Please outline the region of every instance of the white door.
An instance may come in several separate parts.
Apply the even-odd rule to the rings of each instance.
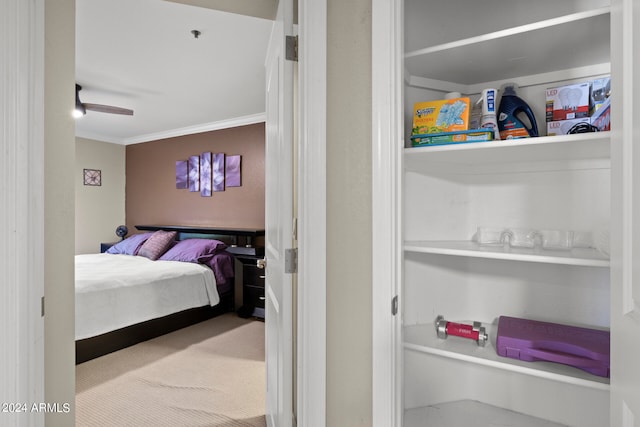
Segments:
[[[640,133],[639,110],[637,102],[640,97],[640,5],[637,0],[611,0],[612,20],[611,60],[612,66],[612,130],[612,192],[611,249],[612,270],[611,285],[611,327],[612,331],[611,356],[611,427],[640,427],[640,370],[637,365],[640,358],[640,159],[638,140]]]
[[[292,343],[292,275],[285,271],[285,251],[292,247],[293,199],[293,63],[285,59],[285,36],[292,34],[292,19],[293,13],[292,0],[280,0],[266,59],[266,145],[265,184],[266,197],[265,218],[266,233],[265,240],[265,257],[266,277],[265,281],[266,363],[266,411],[267,425],[275,427],[290,427],[293,422],[292,392],[293,388]]]
[[[0,328],[2,332],[2,342],[0,350],[0,425],[44,425],[45,413],[30,410],[32,403],[45,401],[44,349],[57,348],[49,344],[45,347],[44,318],[44,259],[44,153],[44,26],[45,4],[41,1],[3,0],[0,4],[0,15],[3,21],[2,36],[0,40],[0,63],[4,64],[0,78],[0,148],[0,175],[1,189],[0,226],[5,232],[0,243]],[[59,394],[62,387],[51,386],[52,398]]]

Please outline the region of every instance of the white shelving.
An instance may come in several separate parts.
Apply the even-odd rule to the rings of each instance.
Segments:
[[[486,82],[502,80],[524,75],[540,74],[609,62],[609,40],[610,26],[609,7],[603,7],[484,34],[464,39],[412,51],[405,54],[405,67],[409,75],[432,79],[437,86],[439,81],[459,84],[465,93],[464,87]]]
[[[456,337],[450,337],[446,339],[441,339],[437,337],[434,325],[416,325],[404,327],[404,348],[413,351],[473,363],[480,365],[513,372],[581,386],[601,390],[609,390],[609,380],[572,367],[550,362],[527,362],[499,356],[496,350],[495,338],[498,328],[494,325],[483,324],[489,336],[489,340],[484,347],[477,346],[474,342],[467,339]]]
[[[610,264],[608,257],[595,249],[589,248],[575,248],[566,251],[560,250],[555,251],[537,248],[515,248],[507,246],[499,246],[481,245],[472,241],[406,241],[404,248],[405,252],[410,252],[494,259],[577,266],[609,268]]]
[[[410,409],[405,412],[405,427],[430,427],[453,426],[492,427],[499,426],[538,427],[562,427],[562,424],[554,423],[541,419],[480,402],[471,400],[461,400],[420,408]]]
[[[405,148],[404,153],[405,169],[421,173],[462,173],[467,174],[502,171],[549,170],[560,170],[603,168],[609,168],[610,144],[610,132],[594,133],[544,137],[431,146]]]
[[[404,418],[406,426],[427,425],[442,427],[485,424],[475,422],[485,415],[490,419],[504,417],[514,425],[539,426],[576,425],[594,427],[604,425],[608,418],[609,380],[569,366],[546,362],[528,362],[499,357],[495,349],[495,324],[486,324],[490,340],[484,348],[459,337],[437,338],[433,324],[425,324],[431,315],[455,313],[490,321],[507,312],[518,317],[586,325],[592,319],[599,329],[609,327],[610,258],[596,249],[582,248],[560,251],[482,245],[466,239],[477,226],[495,224],[511,227],[548,227],[552,229],[594,230],[609,220],[612,134],[608,131],[584,134],[405,148],[401,157],[402,168],[403,278],[403,312],[402,338],[405,403],[409,402]],[[592,79],[610,71],[611,8],[596,0],[573,6],[564,5],[556,17],[548,8],[529,19],[525,11],[534,3],[519,1],[507,8],[519,17],[509,26],[510,14],[501,14],[501,24],[480,25],[484,17],[458,13],[463,1],[435,7],[443,16],[427,15],[424,28],[410,30],[421,39],[404,42],[413,49],[404,53],[404,96],[408,99],[436,99],[442,92],[455,91],[472,96],[487,87],[498,87],[511,80],[525,87],[525,99],[534,98],[540,131],[544,134],[544,90],[561,82]],[[456,25],[465,26],[462,37],[456,39],[442,31],[430,38],[429,25],[441,26],[450,21],[452,34]],[[552,396],[556,393],[572,393],[565,406],[554,404]],[[470,414],[470,423],[462,424],[454,418],[461,410]],[[424,13],[427,5],[411,0],[404,1]],[[504,9],[505,3],[488,2],[488,7]],[[541,416],[525,420],[520,412]],[[476,12],[491,14],[477,6],[468,6]],[[591,316],[585,307],[598,310],[598,315]],[[404,147],[411,145],[406,141],[398,141]],[[454,21],[462,14],[466,20]]]

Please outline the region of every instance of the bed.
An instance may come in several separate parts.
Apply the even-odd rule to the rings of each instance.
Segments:
[[[236,248],[238,236],[232,229],[193,228],[156,226],[136,226],[141,232],[133,235],[113,246],[106,253],[76,255],[76,363],[80,363],[207,319],[233,309],[234,279],[232,251]],[[246,230],[237,230],[241,236]]]

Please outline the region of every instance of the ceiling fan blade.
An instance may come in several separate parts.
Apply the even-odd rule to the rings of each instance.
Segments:
[[[124,108],[106,105],[87,103],[82,104],[86,110],[107,113],[125,115],[133,115],[133,110]]]

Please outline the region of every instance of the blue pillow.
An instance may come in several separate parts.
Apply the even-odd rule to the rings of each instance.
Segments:
[[[142,245],[153,233],[142,233],[133,235],[118,243],[110,247],[106,252],[110,254],[116,254],[137,255],[139,249]]]

